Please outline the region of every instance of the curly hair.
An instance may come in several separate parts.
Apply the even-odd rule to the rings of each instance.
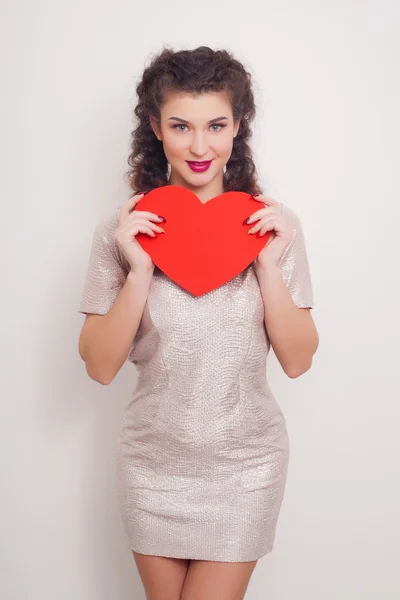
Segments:
[[[138,123],[131,133],[131,152],[128,158],[128,163],[131,168],[127,173],[129,184],[132,190],[145,191],[168,184],[168,165],[161,141],[155,136],[150,123],[150,114],[160,123],[160,110],[168,92],[184,92],[192,94],[225,91],[230,99],[234,121],[240,120],[240,126],[237,134],[233,141],[232,153],[227,163],[223,181],[224,191],[242,191],[252,194],[262,193],[257,183],[257,174],[249,142],[252,134],[250,125],[255,115],[254,95],[251,86],[251,74],[226,50],[213,50],[205,45],[192,50],[175,51],[165,47],[151,62],[145,69],[141,80],[136,87],[138,102],[134,110]]]

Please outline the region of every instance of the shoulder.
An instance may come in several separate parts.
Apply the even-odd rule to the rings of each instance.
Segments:
[[[302,228],[301,221],[298,215],[293,209],[282,202],[279,203],[280,207],[280,210],[282,215],[291,223],[295,230],[300,229]]]
[[[294,244],[298,245],[304,243],[304,232],[302,222],[300,218],[297,213],[291,208],[281,202],[280,204],[281,208],[281,212],[284,217],[289,221],[293,229],[293,234],[292,241],[290,245],[291,246]]]
[[[120,208],[115,208],[117,209],[110,210],[100,216],[97,220],[95,227],[97,233],[112,237],[114,232],[119,224],[119,214]]]
[[[124,268],[128,268],[128,264],[125,258],[119,248],[114,234],[119,224],[119,217],[120,209],[119,207],[102,214],[98,219],[96,223],[94,236],[96,244],[105,251],[112,255],[117,262]]]

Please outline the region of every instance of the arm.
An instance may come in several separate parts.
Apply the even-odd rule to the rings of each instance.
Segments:
[[[130,265],[118,248],[114,234],[119,222],[119,209],[101,218],[96,225],[94,233],[86,278],[78,312],[86,315],[79,339],[79,353],[86,365],[86,371],[91,378],[105,385],[110,383],[126,360],[138,329],[146,301],[153,272],[151,269],[132,270]]]
[[[138,329],[147,297],[152,275],[152,271],[137,273],[130,271],[117,297],[108,313],[104,315],[98,314],[87,314],[79,339],[79,353],[86,366],[88,376],[106,386],[111,382],[126,360]]]
[[[296,305],[288,288],[285,284],[282,276],[282,272],[279,266],[272,264],[256,269],[265,308],[265,325],[273,350],[285,373],[292,378],[298,377],[309,369],[312,363],[312,358],[317,349],[319,341],[317,331],[310,312],[310,308],[301,308]]]
[[[273,231],[273,236],[254,262],[255,271],[258,278],[265,309],[264,321],[266,330],[273,349],[285,373],[290,377],[297,377],[307,371],[311,366],[313,356],[317,349],[319,341],[317,332],[310,311],[314,303],[311,278],[303,230],[300,220],[293,210],[265,195],[260,195],[256,198],[265,207],[253,214],[252,220],[259,221],[250,231],[258,231],[262,234],[267,231]]]

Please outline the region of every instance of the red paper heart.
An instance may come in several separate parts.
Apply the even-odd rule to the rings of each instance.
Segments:
[[[152,259],[155,265],[180,286],[196,296],[202,295],[225,284],[241,272],[258,256],[270,237],[270,231],[260,237],[246,232],[255,224],[245,225],[243,221],[263,205],[244,192],[229,191],[215,197],[203,204],[193,192],[186,188],[174,185],[168,185],[151,190],[135,206],[135,210],[148,211],[165,217],[167,223],[156,223],[164,228],[165,233],[157,233],[155,238],[138,232],[136,239]]]

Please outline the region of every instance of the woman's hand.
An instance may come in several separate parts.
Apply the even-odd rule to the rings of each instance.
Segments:
[[[259,231],[259,237],[271,230],[271,235],[265,246],[253,263],[255,267],[266,267],[270,265],[277,266],[290,243],[292,239],[294,232],[292,225],[288,220],[284,218],[280,210],[279,203],[275,200],[263,194],[259,194],[251,197],[263,204],[262,208],[251,215],[246,223],[251,223],[258,221],[247,233],[254,234]]]
[[[137,211],[133,210],[136,205],[145,193],[138,193],[128,200],[120,209],[119,224],[114,233],[117,244],[119,248],[127,260],[131,267],[132,271],[136,272],[140,270],[150,271],[154,270],[154,264],[150,256],[141,246],[135,237],[139,232],[148,235],[152,237],[156,237],[156,233],[164,233],[163,229],[151,221],[164,222],[164,218],[147,211]]]

